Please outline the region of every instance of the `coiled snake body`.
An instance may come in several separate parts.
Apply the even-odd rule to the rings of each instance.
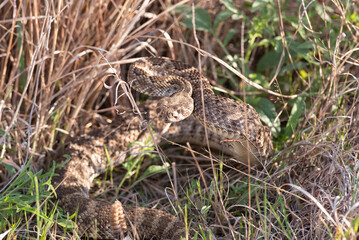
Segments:
[[[206,127],[208,131],[209,145],[226,153],[233,156],[236,160],[246,163],[255,164],[269,156],[272,150],[271,136],[268,128],[262,125],[257,112],[250,106],[241,102],[215,95],[212,90],[208,80],[195,68],[180,62],[162,58],[146,58],[133,63],[130,67],[127,81],[130,86],[136,90],[149,95],[162,97],[158,102],[148,101],[139,108],[144,115],[142,120],[138,115],[130,114],[120,117],[107,126],[89,130],[74,140],[67,149],[66,153],[71,156],[71,160],[63,167],[58,169],[54,182],[57,187],[56,193],[61,207],[70,214],[77,213],[77,224],[79,234],[86,234],[90,237],[101,238],[113,238],[129,227],[137,237],[151,239],[178,239],[187,237],[184,224],[177,217],[159,210],[130,206],[123,206],[117,201],[113,204],[103,201],[89,199],[88,194],[92,180],[100,174],[105,172],[108,164],[104,145],[108,151],[113,166],[123,163],[129,154],[135,154],[142,150],[138,148],[128,148],[129,144],[137,140],[146,140],[149,136],[149,131],[143,128],[144,119],[149,120],[154,131],[154,142],[159,142],[162,137],[179,142],[188,142],[202,145],[206,143],[204,131]],[[166,122],[174,122],[164,134],[163,129]],[[222,142],[226,139],[232,140]]]

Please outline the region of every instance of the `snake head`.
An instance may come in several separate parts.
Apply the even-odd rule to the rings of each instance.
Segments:
[[[157,109],[156,109],[158,116],[163,122],[168,123],[177,122],[182,120],[188,117],[192,114],[194,108],[194,104],[193,100],[189,95],[189,94],[184,92],[180,92],[175,94],[170,97],[164,97],[160,99],[157,105]]]

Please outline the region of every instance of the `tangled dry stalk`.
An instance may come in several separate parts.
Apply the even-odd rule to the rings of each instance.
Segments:
[[[177,6],[195,2],[190,0],[178,1],[103,0],[103,1],[4,1],[0,4],[0,165],[0,219],[0,232],[7,232],[9,239],[21,236],[49,235],[57,237],[70,233],[57,226],[65,226],[61,211],[57,211],[53,194],[27,200],[25,205],[18,204],[23,200],[11,199],[9,191],[20,192],[19,199],[36,186],[31,181],[22,190],[16,190],[17,179],[37,173],[42,169],[51,169],[53,153],[58,153],[71,136],[88,127],[91,119],[101,122],[115,117],[117,108],[128,106],[127,99],[140,100],[139,96],[132,97],[122,80],[126,72],[126,64],[132,62],[134,57],[152,55],[173,57],[196,66],[197,47],[207,54],[200,56],[202,71],[217,80],[218,75],[215,69],[220,65],[208,56],[215,55],[224,60],[226,54],[208,32],[196,32],[180,25],[181,16],[172,10]],[[160,174],[137,181],[135,177],[128,180],[124,196],[119,196],[114,183],[127,174],[120,170],[121,177],[112,176],[96,183],[96,191],[92,194],[112,200],[122,197],[125,202],[160,208],[171,212],[171,205],[163,192],[170,179],[178,196],[176,204],[182,208],[188,203],[188,223],[200,233],[200,226],[206,236],[213,233],[219,239],[235,238],[298,239],[358,238],[359,206],[358,182],[359,178],[359,121],[358,78],[359,74],[358,49],[358,27],[344,16],[346,9],[336,1],[322,1],[323,5],[328,4],[339,15],[346,32],[351,34],[351,46],[339,36],[327,57],[320,42],[315,43],[317,53],[313,73],[321,72],[321,88],[314,94],[306,87],[295,93],[287,91],[282,94],[290,95],[308,93],[310,103],[301,116],[302,120],[289,139],[277,139],[277,153],[263,169],[222,171],[222,165],[214,166],[204,161],[210,155],[202,152],[200,156],[184,153],[179,156],[177,147],[171,147],[165,152],[169,158],[181,160],[173,168],[174,175]],[[283,123],[289,119],[282,112],[291,112],[287,108],[290,100],[268,94],[268,98],[278,103],[278,117]],[[220,1],[205,2],[198,4],[214,17],[218,12]],[[293,29],[284,22],[278,28],[286,47],[285,34]],[[236,22],[230,19],[216,30],[220,33],[227,32]],[[249,63],[256,64],[257,58],[265,49],[259,47],[250,56]],[[115,85],[119,82],[124,94],[117,98]],[[244,42],[245,30],[242,24],[243,35],[239,35],[231,40]],[[242,54],[232,45],[228,45],[228,52]],[[144,163],[139,167],[135,176],[149,167]],[[301,21],[312,18],[302,9]],[[43,216],[47,209],[54,209],[50,218]],[[316,26],[308,25],[309,32],[316,33]],[[330,72],[322,71],[328,64],[332,66]],[[283,13],[280,2],[276,1],[279,13]],[[228,93],[243,94],[236,89],[231,89]],[[50,184],[46,184],[39,191],[47,191]],[[196,34],[200,41],[200,46],[196,42]],[[304,81],[298,77],[297,85]],[[214,83],[222,89],[228,87]],[[315,81],[308,76],[309,84]],[[232,83],[239,85],[232,77]],[[191,149],[185,145],[188,153]]]

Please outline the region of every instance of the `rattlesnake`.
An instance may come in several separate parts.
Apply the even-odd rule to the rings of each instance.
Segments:
[[[152,57],[139,60],[130,66],[127,83],[136,90],[149,95],[163,97],[159,102],[148,101],[139,107],[142,118],[137,114],[126,114],[119,117],[107,126],[93,127],[72,141],[67,149],[66,153],[71,156],[71,160],[56,171],[57,175],[54,179],[54,184],[57,188],[56,192],[61,207],[69,214],[77,213],[77,219],[78,233],[97,238],[112,238],[126,230],[126,226],[137,236],[141,238],[160,239],[178,239],[187,237],[184,223],[174,216],[159,210],[130,206],[123,206],[117,201],[113,204],[103,201],[89,199],[88,194],[93,178],[106,171],[108,158],[104,147],[105,145],[113,166],[123,163],[128,155],[140,152],[141,148],[128,145],[135,141],[143,141],[152,136],[153,142],[158,143],[163,139],[200,144],[207,144],[232,156],[237,160],[246,163],[255,164],[268,157],[272,150],[271,136],[268,128],[262,125],[257,112],[250,106],[241,102],[215,95],[212,90],[208,80],[195,68],[183,63],[163,58],[156,58]],[[174,122],[164,133],[166,122]],[[146,127],[151,123],[151,133]],[[207,128],[207,132],[208,142],[206,142],[205,133]],[[180,100],[173,99],[179,97]]]

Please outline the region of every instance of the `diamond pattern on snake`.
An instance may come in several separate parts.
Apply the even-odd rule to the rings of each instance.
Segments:
[[[185,223],[176,216],[159,210],[133,206],[123,206],[118,200],[114,203],[89,198],[89,191],[93,179],[106,171],[107,161],[104,145],[107,149],[113,166],[123,163],[129,155],[138,153],[142,149],[129,147],[132,142],[148,139],[150,135],[148,128],[144,128],[144,122],[150,123],[153,130],[154,142],[160,142],[162,137],[178,143],[189,143],[201,145],[206,144],[205,131],[207,130],[210,147],[221,151],[237,160],[246,164],[254,165],[268,158],[272,152],[271,134],[268,128],[261,123],[258,113],[250,105],[217,95],[213,92],[208,79],[199,72],[196,68],[181,62],[162,58],[153,57],[140,59],[130,66],[127,81],[130,87],[142,93],[152,96],[161,97],[157,102],[149,100],[139,106],[143,119],[137,114],[126,114],[119,116],[110,124],[85,130],[83,134],[70,141],[65,153],[71,156],[71,160],[56,171],[57,175],[54,179],[58,201],[60,205],[66,213],[72,214],[77,213],[78,234],[100,239],[115,238],[129,233],[136,238],[145,239],[160,239],[177,240],[183,238],[191,238],[191,231],[186,233]]]

